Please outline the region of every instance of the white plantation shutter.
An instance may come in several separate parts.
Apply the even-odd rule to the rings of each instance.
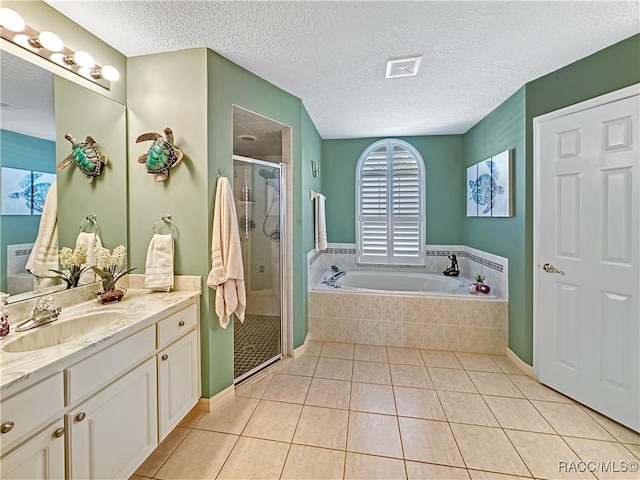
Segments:
[[[422,159],[417,151],[408,143],[396,139],[379,141],[367,148],[358,161],[356,183],[357,229],[357,249],[358,263],[392,264],[416,265],[424,263],[424,168]]]

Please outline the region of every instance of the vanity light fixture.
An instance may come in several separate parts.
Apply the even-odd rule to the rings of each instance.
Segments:
[[[65,47],[63,42],[58,35],[49,31],[40,32],[28,26],[17,12],[8,8],[0,8],[0,36],[4,39],[41,57],[65,68],[109,90],[113,81],[117,81],[120,77],[118,70],[110,65],[98,66],[92,55],[83,50],[74,51]]]

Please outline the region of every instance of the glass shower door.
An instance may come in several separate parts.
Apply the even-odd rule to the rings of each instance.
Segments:
[[[233,188],[239,225],[247,298],[245,319],[243,323],[234,319],[234,382],[238,382],[282,357],[281,271],[281,245],[280,241],[281,223],[280,181],[281,169],[279,164],[233,155]]]

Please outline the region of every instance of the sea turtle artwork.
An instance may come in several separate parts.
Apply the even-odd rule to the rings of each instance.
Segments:
[[[72,151],[57,167],[59,171],[74,163],[83,174],[87,176],[88,183],[91,183],[95,177],[99,176],[108,161],[107,157],[98,150],[97,142],[91,136],[87,136],[84,142],[78,141],[70,134],[66,132],[65,137],[72,145]]]
[[[153,143],[145,154],[139,156],[138,162],[146,165],[147,172],[151,174],[156,174],[156,181],[161,182],[166,180],[169,175],[169,169],[176,166],[183,158],[183,153],[178,149],[174,143],[174,136],[171,129],[168,127],[164,129],[164,138],[160,133],[151,132],[142,134],[136,139],[136,143],[140,143],[146,141],[153,141]]]
[[[8,197],[15,199],[24,198],[25,202],[29,209],[39,213],[42,213],[46,195],[51,185],[52,184],[47,182],[35,183],[35,180],[42,176],[42,173],[35,172],[31,175],[27,175],[19,184],[23,191],[12,192]]]
[[[496,195],[501,195],[505,193],[504,187],[496,184],[500,172],[494,167],[494,162],[491,160],[487,160],[486,163],[491,173],[484,173],[478,177],[475,181],[469,179],[469,185],[471,192],[471,199],[479,206],[487,206],[482,213],[483,215],[489,213],[492,209],[495,203],[495,199]]]

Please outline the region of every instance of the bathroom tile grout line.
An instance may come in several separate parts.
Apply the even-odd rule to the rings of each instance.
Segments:
[[[275,377],[275,373],[270,379],[267,385],[262,393],[261,392],[260,398],[254,407],[250,415],[236,439],[233,446],[230,450],[220,468],[216,474],[215,478],[218,478],[219,474],[222,472],[238,442],[242,437],[244,432],[255,412],[265,393],[271,384],[271,383]]]
[[[442,401],[431,376],[427,367],[427,374],[429,377],[431,384],[433,385],[435,394],[441,408],[450,433],[451,433],[463,463],[467,471],[467,475],[469,475],[468,470],[467,462],[464,457],[461,450],[457,439],[451,427],[451,422],[449,422],[449,417],[446,412],[443,405],[442,406]],[[455,352],[454,355],[455,358]]]
[[[587,437],[576,437],[572,435],[565,435],[568,437],[599,441],[605,441],[609,443],[616,443],[622,445],[624,449],[630,453],[632,457],[636,455],[620,440],[603,425],[585,411],[585,407],[576,403],[556,402],[545,400],[536,400],[545,403],[562,403],[568,405],[578,406],[583,413],[589,416],[590,419],[598,425],[612,437],[614,441],[608,440],[604,440]],[[395,416],[401,443],[402,452],[405,469],[405,472],[408,476],[406,461],[409,461],[405,458],[404,449],[404,444],[402,441],[402,433],[399,424],[400,417],[409,418],[416,418],[424,420],[430,420],[425,418],[401,416],[398,412],[395,388],[399,386],[391,384],[392,385],[382,384],[391,387],[394,399],[395,415],[379,414],[377,415]],[[551,428],[555,433],[532,432],[531,430],[525,430],[504,428],[496,418],[499,427],[505,434],[509,440],[510,443],[516,451],[521,459],[520,452],[515,447],[506,433],[507,430],[518,431],[556,436],[562,438],[564,444],[566,444],[573,453],[579,458],[580,457],[568,444],[563,435],[558,432],[553,425],[549,424]],[[351,378],[350,382],[349,393],[347,429],[347,435],[345,439],[345,462],[343,475],[346,475],[346,453],[349,452],[348,447],[348,429],[350,416],[350,412],[357,412],[360,410],[352,410],[351,405],[351,394],[353,383],[353,373],[355,362],[355,356],[351,367]],[[181,427],[189,429],[189,433],[178,443],[154,474],[154,477],[159,472],[169,459],[177,450],[184,441],[190,432],[194,430],[208,430],[206,429],[198,428],[197,425],[200,421],[203,415],[201,414],[191,427]],[[523,399],[528,401],[529,404],[533,406],[536,412],[541,415],[545,422],[549,423],[545,416],[533,405],[532,400],[525,395],[524,398],[486,394],[476,393],[481,396],[485,404],[495,419],[495,415],[489,406],[486,401],[485,396],[491,397],[493,396],[503,398]],[[433,386],[432,389],[424,389],[426,390],[431,390],[435,391],[437,397],[446,419],[445,423],[449,424],[449,429],[451,430],[450,423],[462,423],[460,422],[450,422],[448,416],[444,410],[438,391],[448,391],[446,390],[441,390],[436,388],[425,362],[424,367],[426,368],[427,374]],[[258,405],[256,404],[241,433],[237,437],[234,445],[218,473],[221,472],[228,459],[236,445],[239,439],[243,436],[246,438],[261,438],[259,437],[251,437],[247,435],[244,435],[244,431],[251,418],[252,418]],[[311,378],[309,385],[305,394],[305,398],[302,405],[302,410],[307,405],[306,401],[310,390],[310,385],[314,378],[322,378],[320,377],[315,377],[318,362],[316,360],[316,365],[312,376],[310,377],[306,375],[297,375]],[[305,445],[304,443],[294,443],[293,439],[289,442],[289,447],[285,461],[282,467],[281,476],[284,472],[284,467],[288,458],[292,445]],[[279,374],[276,370],[270,379],[264,390],[258,399],[258,403],[263,400],[264,394],[275,377],[275,375]],[[455,435],[453,435],[455,442],[464,464],[466,470],[469,470],[463,457],[456,439]],[[516,387],[516,390],[521,392],[517,385],[513,384],[513,381],[507,376],[510,375],[506,372],[498,365],[503,373],[500,375],[504,375],[508,377],[510,382]],[[362,454],[385,458],[396,458],[394,457],[387,457],[380,455]],[[301,416],[299,416],[293,436],[297,430]],[[374,385],[381,385],[372,383],[359,381],[354,383],[364,383]],[[372,363],[387,363],[390,369],[391,362],[369,362]],[[417,461],[420,463],[424,463],[438,465],[440,464],[431,462],[423,462]],[[524,464],[530,473],[533,475],[527,464],[523,461]],[[456,368],[451,370],[462,370],[466,372],[464,365],[462,369]],[[483,428],[497,428],[493,427],[474,425]],[[326,448],[313,445],[306,445],[307,446],[319,448]],[[280,400],[269,400],[272,401],[276,401],[282,403],[291,403],[289,402],[284,402]],[[406,387],[409,388],[414,388],[423,389],[425,388],[413,386],[415,387]],[[434,422],[439,420],[430,419]],[[333,408],[333,409],[340,410],[344,409]],[[434,368],[444,368],[442,367],[431,367]],[[489,373],[499,373],[497,372],[486,372]],[[472,382],[475,386],[475,382],[471,379]],[[333,407],[320,407],[323,408],[331,408]],[[329,450],[334,450],[336,449],[327,448]],[[416,351],[421,349],[412,349]],[[368,414],[373,412],[364,412]],[[320,356],[317,357],[319,362]],[[366,360],[357,360],[362,361],[366,362]],[[332,357],[324,357],[328,359]],[[477,370],[469,370],[473,372]],[[474,424],[466,424],[470,426]],[[269,439],[261,439],[265,441]],[[442,464],[451,467],[453,466]],[[224,433],[229,434],[226,432],[219,432]],[[422,358],[422,359],[424,363],[424,358]]]

